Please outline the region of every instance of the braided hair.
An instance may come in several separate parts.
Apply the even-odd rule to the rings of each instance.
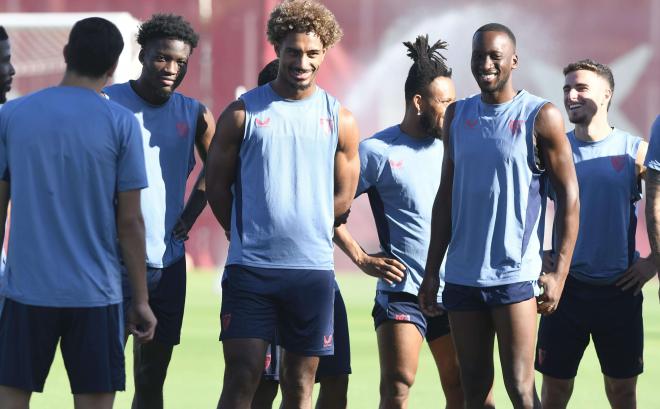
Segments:
[[[437,77],[444,77],[451,78],[452,70],[446,64],[446,59],[439,51],[447,49],[447,43],[440,39],[431,46],[429,46],[428,34],[418,36],[414,43],[408,42],[403,43],[407,49],[407,54],[414,62],[410,68],[405,83],[405,98],[407,102],[412,100],[413,96],[417,94],[423,94],[425,88]]]

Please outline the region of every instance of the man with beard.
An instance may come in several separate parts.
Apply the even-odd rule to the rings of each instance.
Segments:
[[[11,62],[11,51],[10,42],[6,30],[0,25],[0,108],[7,100],[7,93],[11,90],[12,79],[15,74],[15,70]]]
[[[341,30],[333,14],[323,4],[310,0],[286,0],[275,7],[268,20],[267,34],[280,61],[277,78],[269,84],[250,90],[228,106],[218,120],[217,135],[209,153],[207,172],[208,200],[216,217],[231,238],[223,285],[221,316],[225,372],[218,408],[248,409],[263,372],[266,349],[274,340],[276,330],[283,353],[280,381],[284,408],[309,408],[319,356],[333,355],[333,303],[334,297],[333,226],[350,208],[359,176],[358,129],[351,113],[316,83],[316,75],[328,49],[341,39]]]
[[[425,274],[419,293],[420,306],[429,315],[437,315],[440,311],[436,298],[439,287],[438,272],[446,252],[445,285],[442,302],[448,313],[459,362],[466,409],[494,407],[486,402],[494,378],[493,357],[494,339],[497,335],[504,382],[514,408],[531,408],[539,404],[534,389],[534,345],[537,311],[547,315],[556,309],[568,271],[577,232],[579,212],[578,189],[570,146],[565,136],[561,113],[551,104],[522,90],[515,91],[510,74],[518,65],[515,36],[508,27],[493,22],[480,28],[473,35],[471,69],[482,93],[450,105],[445,116],[443,135],[446,153],[443,160],[442,179],[434,205],[429,249]],[[557,242],[556,268],[539,277],[542,261],[543,226],[547,176],[557,192],[556,234]],[[544,290],[537,303],[537,280]]]
[[[580,361],[591,336],[594,343],[604,377],[605,391],[612,408],[636,408],[636,381],[643,368],[642,286],[657,273],[652,259],[640,258],[635,248],[635,235],[637,223],[636,203],[641,197],[641,182],[646,171],[644,163],[648,145],[643,139],[611,126],[608,119],[608,111],[614,92],[614,79],[610,68],[593,60],[582,60],[565,66],[564,104],[570,121],[576,128],[566,135],[571,144],[580,190],[580,225],[576,245],[561,300],[555,313],[540,319],[535,367],[543,376],[542,403],[544,408],[566,408],[571,396]],[[546,253],[546,271],[554,271],[554,251]]]
[[[429,46],[428,36],[419,36],[414,43],[406,42],[407,54],[414,60],[405,82],[406,111],[401,124],[390,127],[361,142],[359,150],[361,169],[357,195],[368,194],[376,224],[382,252],[377,254],[367,254],[343,225],[336,228],[334,241],[365,274],[379,278],[373,313],[380,358],[380,408],[407,408],[408,395],[416,374],[420,350],[425,337],[434,357],[449,409],[463,408],[463,396],[454,346],[451,339],[447,314],[434,317],[426,317],[419,308],[417,295],[422,279],[429,239],[433,196],[439,187],[443,150],[440,134],[446,107],[456,99],[451,73],[439,51],[446,48],[446,42],[439,41]]]
[[[186,266],[184,242],[190,229],[206,204],[203,170],[184,208],[186,181],[195,164],[194,147],[204,162],[215,127],[211,112],[199,102],[174,91],[185,77],[190,56],[198,41],[198,36],[188,22],[179,16],[168,14],[157,14],[140,26],[137,40],[141,47],[139,58],[143,68],[138,80],[106,87],[105,92],[109,98],[131,110],[141,125],[149,187],[143,191],[141,197],[146,231],[148,279],[150,290],[150,304],[159,321],[153,342],[146,344],[134,344],[134,367],[135,391],[132,408],[163,408],[163,386],[174,346],[179,343],[184,310],[186,283]]]

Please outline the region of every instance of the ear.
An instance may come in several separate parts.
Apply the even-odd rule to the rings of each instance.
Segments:
[[[518,57],[517,53],[514,53],[512,57],[512,69],[517,69],[518,67]]]
[[[138,56],[138,58],[141,64],[144,64],[144,49],[140,49]]]
[[[611,100],[613,95],[613,91],[608,87],[605,91],[605,98],[604,103],[603,105],[607,107],[609,104]]]
[[[423,99],[421,95],[419,94],[415,94],[412,99],[412,105],[415,110],[415,112],[419,114],[422,110],[422,101]]]

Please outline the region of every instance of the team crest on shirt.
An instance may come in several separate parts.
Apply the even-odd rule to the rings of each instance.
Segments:
[[[178,136],[182,138],[186,138],[188,136],[189,128],[188,124],[185,122],[181,121],[176,123],[176,128]]]
[[[265,360],[264,370],[268,370],[271,364],[272,359],[272,355],[271,354],[267,354]]]
[[[399,169],[403,168],[404,162],[405,161],[401,160],[397,161],[393,159],[389,159],[389,163],[391,168],[394,169]]]
[[[328,118],[320,118],[319,122],[321,129],[325,132],[323,133],[330,134],[332,131],[333,127],[333,123],[332,119]]]
[[[260,118],[255,118],[255,125],[258,127],[265,127],[269,126],[270,122],[270,118],[269,117],[262,120],[258,119]]]
[[[223,329],[226,330],[227,330],[231,322],[231,313],[228,313],[221,316],[221,324]]]
[[[323,348],[328,348],[332,347],[333,343],[333,335],[331,334],[329,335],[324,335],[323,338]]]
[[[477,124],[478,124],[478,120],[476,119],[467,119],[466,118],[465,123],[470,129],[474,129]]]
[[[625,155],[617,155],[619,156],[614,156],[610,157],[611,163],[613,168],[616,172],[620,172],[623,170],[625,163]]]
[[[523,120],[510,120],[509,123],[509,128],[513,137],[516,137],[522,131],[525,121]]]

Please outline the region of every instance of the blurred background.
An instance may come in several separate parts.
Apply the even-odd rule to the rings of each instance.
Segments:
[[[578,59],[591,58],[610,65],[613,70],[616,84],[610,118],[612,125],[647,138],[651,122],[660,112],[660,76],[654,68],[660,66],[660,0],[581,0],[508,1],[370,0],[326,0],[325,4],[334,12],[344,31],[344,39],[329,52],[318,76],[318,83],[335,95],[357,116],[363,138],[402,119],[404,110],[403,86],[411,60],[406,57],[402,42],[412,40],[419,34],[428,33],[432,41],[441,38],[450,43],[446,55],[453,70],[459,98],[477,93],[469,68],[471,36],[475,29],[488,22],[500,22],[509,26],[517,36],[520,67],[514,75],[514,85],[546,98],[562,108],[563,66]],[[72,23],[88,15],[101,15],[115,22],[124,34],[126,46],[115,81],[137,78],[140,70],[135,39],[138,23],[156,12],[169,12],[183,15],[201,35],[201,41],[191,58],[188,73],[179,91],[203,101],[217,117],[226,105],[242,92],[255,86],[258,71],[275,56],[265,37],[265,23],[277,0],[0,0],[0,22],[9,32],[16,75],[10,99],[59,82],[64,69],[62,50]],[[208,208],[194,227],[187,245],[190,258],[196,267],[213,268],[225,264],[227,241]],[[367,251],[376,251],[379,247],[366,197],[355,202],[348,226]],[[638,241],[642,255],[649,252],[641,206]],[[337,270],[355,269],[348,260],[338,253]]]

